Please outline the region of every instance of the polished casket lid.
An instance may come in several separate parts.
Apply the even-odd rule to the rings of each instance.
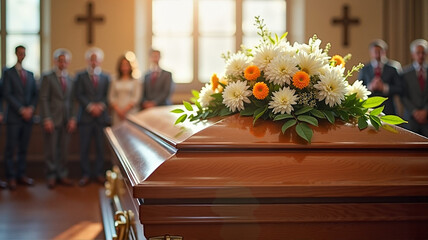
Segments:
[[[360,131],[356,125],[336,121],[334,125],[322,120],[318,127],[312,127],[314,133],[310,145],[298,137],[294,131],[281,132],[282,122],[258,120],[254,127],[252,117],[242,117],[238,114],[193,123],[189,122],[173,125],[178,115],[169,112],[177,106],[169,106],[148,109],[130,117],[120,125],[106,130],[107,135],[133,187],[134,198],[149,199],[186,199],[249,198],[364,197],[415,197],[428,195],[428,139],[398,127],[390,127],[394,131],[382,129],[378,131],[371,127]]]

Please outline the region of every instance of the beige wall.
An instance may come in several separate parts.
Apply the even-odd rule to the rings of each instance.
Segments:
[[[96,23],[94,29],[94,46],[101,48],[105,54],[105,59],[102,66],[104,70],[112,74],[116,74],[116,62],[120,55],[129,50],[134,51],[134,21],[135,17],[134,12],[134,0],[92,0],[94,7],[94,11],[96,15],[103,15],[105,19],[103,23]],[[50,51],[51,53],[57,48],[63,47],[69,49],[73,55],[72,63],[69,68],[70,72],[74,75],[76,71],[86,67],[86,63],[84,59],[84,53],[91,46],[87,45],[86,35],[87,33],[86,24],[80,23],[76,23],[75,19],[77,15],[86,15],[86,8],[87,0],[51,0],[51,21],[50,23],[51,41]]]
[[[329,42],[331,43],[332,47],[330,51],[330,55],[338,54],[342,56],[351,53],[353,58],[346,64],[347,70],[360,62],[365,63],[369,61],[368,45],[373,39],[382,38],[383,21],[382,10],[382,0],[361,0],[357,1],[341,0],[306,0],[306,25],[305,23],[306,42],[315,32],[323,42],[322,46]],[[331,22],[333,17],[343,18],[343,4],[349,4],[349,14],[351,18],[359,18],[360,25],[350,25],[349,36],[349,44],[347,48],[342,45],[343,25],[332,25]],[[354,81],[358,74],[355,74],[350,80]]]

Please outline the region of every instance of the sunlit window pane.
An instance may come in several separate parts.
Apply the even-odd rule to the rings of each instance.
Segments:
[[[163,69],[167,70],[172,72],[173,76],[173,80],[178,83],[190,83],[193,79],[193,58],[192,37],[175,37],[172,39],[168,37],[153,37],[152,42],[153,48],[157,49],[161,51],[161,57],[160,64]]]
[[[234,45],[235,38],[233,37],[225,38],[205,37],[200,38],[199,55],[199,75],[198,79],[202,82],[208,82],[213,73],[216,73],[220,78],[224,73],[225,63],[223,58],[221,56],[222,53],[226,53],[228,51],[234,51]]]
[[[247,41],[246,38],[251,37],[257,36],[257,29],[254,25],[255,21],[255,16],[260,16],[261,19],[264,19],[264,23],[273,34],[275,33],[281,36],[285,32],[286,20],[286,4],[284,0],[243,0],[243,24],[244,42],[252,42],[252,40]]]
[[[227,0],[200,0],[199,3],[199,32],[204,35],[209,34],[219,34],[230,35],[234,34],[236,29],[235,12],[235,1]]]
[[[160,35],[180,33],[181,34],[191,34],[193,25],[192,26],[193,18],[193,0],[157,0],[153,2],[153,20],[152,27],[154,35]]]
[[[7,8],[6,15],[6,28],[8,33],[39,33],[40,27],[40,13],[39,0],[7,0],[6,3]]]
[[[37,79],[40,75],[40,39],[39,35],[7,35],[6,40],[6,60],[7,58],[6,65],[7,67],[11,67],[15,65],[17,60],[15,53],[15,47],[19,45],[23,45],[26,49],[26,56],[23,62],[23,66],[24,68],[33,72]]]

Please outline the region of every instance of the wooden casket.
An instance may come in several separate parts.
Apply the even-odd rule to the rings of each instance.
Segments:
[[[239,114],[195,123],[173,124],[178,115],[169,112],[175,107],[160,107],[140,112],[117,127],[105,129],[114,154],[114,163],[119,167],[124,189],[113,201],[122,202],[122,208],[135,213],[135,221],[127,224],[136,239],[366,239],[428,239],[428,139],[394,126],[395,131],[377,130],[371,127],[361,131],[355,125],[339,122],[333,125],[326,121],[315,127],[311,145],[307,143],[291,131],[281,134],[281,123],[259,120],[253,128],[252,117],[240,117]],[[115,219],[116,223],[123,218],[123,214]],[[114,222],[113,218],[104,222]]]

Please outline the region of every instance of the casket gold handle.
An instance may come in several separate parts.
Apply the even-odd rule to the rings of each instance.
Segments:
[[[114,222],[116,233],[115,237],[114,235],[112,240],[128,240],[129,238],[131,227],[135,234],[135,226],[134,215],[132,211],[130,210],[126,210],[128,211],[117,211],[114,217],[115,223]]]
[[[163,236],[151,237],[150,236],[149,240],[183,240],[183,237],[181,236],[172,236],[167,234]]]
[[[115,196],[119,196],[123,194],[124,192],[123,184],[122,179],[119,168],[118,166],[113,166],[113,169],[106,172],[106,184],[105,182],[106,193],[107,197],[112,198]]]

